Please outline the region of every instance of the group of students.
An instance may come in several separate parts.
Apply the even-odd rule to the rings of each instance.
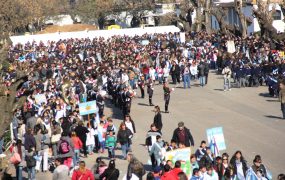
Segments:
[[[165,152],[171,151],[194,146],[194,140],[189,129],[185,127],[183,122],[178,123],[178,128],[174,130],[171,143],[165,142],[163,141],[160,127],[163,127],[158,124],[158,128],[156,128],[155,121],[151,126],[151,130],[148,131],[146,141],[151,161],[152,168],[152,172],[148,174],[147,179],[152,180],[167,180],[176,179],[189,180],[187,179],[196,180],[261,180],[272,180],[272,175],[263,163],[260,155],[256,155],[253,160],[251,166],[245,159],[241,151],[236,151],[231,158],[228,153],[214,154],[211,147],[207,146],[206,141],[202,141],[199,148],[187,159],[180,160],[175,162],[171,160],[166,159]],[[190,162],[190,171],[185,168],[186,162]],[[156,121],[157,114],[154,120]]]
[[[238,82],[242,83],[245,74],[250,85],[259,85],[260,73],[265,72],[265,77],[269,77],[272,71],[282,74],[284,70],[284,63],[270,51],[272,47],[268,43],[254,37],[243,40],[236,36],[234,43],[236,50],[235,56],[230,56],[226,53],[228,37],[217,34],[210,35],[202,31],[198,33],[186,33],[186,43],[180,43],[179,33],[159,34],[148,34],[134,37],[124,36],[118,36],[108,39],[101,38],[87,39],[66,39],[46,43],[28,42],[24,44],[15,44],[9,48],[8,57],[11,63],[9,67],[5,69],[2,78],[2,85],[8,89],[17,77],[17,69],[28,69],[28,76],[17,92],[16,101],[26,95],[26,100],[23,106],[15,110],[12,122],[13,135],[15,140],[13,151],[18,160],[14,162],[17,172],[17,177],[21,177],[22,163],[30,154],[31,160],[35,159],[28,169],[30,179],[34,179],[36,171],[48,171],[49,157],[62,158],[58,162],[70,168],[80,164],[80,151],[86,157],[94,152],[102,153],[107,149],[111,159],[116,158],[115,151],[118,143],[121,147],[123,158],[127,160],[132,142],[132,136],[136,133],[135,124],[130,116],[132,99],[136,94],[132,89],[139,88],[141,92],[141,97],[144,98],[145,85],[149,96],[149,105],[153,106],[152,98],[155,82],[164,83],[165,112],[168,112],[171,89],[167,84],[170,75],[174,84],[178,84],[182,79],[184,88],[191,88],[191,80],[198,80],[202,88],[208,83],[209,69],[217,69],[223,73],[225,78],[224,85],[225,90],[230,90],[231,78]],[[154,137],[146,141],[153,164],[158,165],[163,161],[156,153],[158,148],[155,148],[154,143],[160,144],[162,137],[161,131],[162,127],[160,108],[155,106],[156,115],[152,128],[148,133],[148,137]],[[104,92],[108,93],[114,104],[121,108],[124,119],[117,132],[111,118],[104,117]],[[194,140],[189,130],[181,122],[173,136],[173,142],[182,146],[194,146]],[[99,111],[96,115],[91,116],[90,122],[80,115],[78,104],[83,102],[95,100]],[[140,42],[145,39],[149,39],[149,44],[143,46]],[[180,139],[184,133],[185,138]]]

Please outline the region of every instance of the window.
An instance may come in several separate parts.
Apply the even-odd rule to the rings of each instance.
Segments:
[[[281,11],[279,10],[275,10],[275,13],[273,15],[273,20],[281,20]]]

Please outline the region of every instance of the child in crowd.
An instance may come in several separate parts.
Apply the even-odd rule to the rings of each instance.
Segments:
[[[115,135],[114,137],[114,133],[113,131],[109,131],[106,139],[106,146],[108,149],[108,157],[111,158],[115,158],[115,152],[116,142],[117,140]]]

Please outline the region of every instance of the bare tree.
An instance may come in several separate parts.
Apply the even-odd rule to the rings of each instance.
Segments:
[[[251,20],[248,16],[247,18],[242,11],[243,4],[242,0],[235,0],[235,11],[237,14],[239,18],[241,27],[239,27],[242,37],[242,38],[246,38],[247,36],[247,29],[248,25],[252,23],[252,18]]]
[[[275,9],[274,6],[270,12],[269,10],[270,0],[265,1],[258,1],[257,5],[258,7],[257,9],[253,9],[253,12],[259,23],[261,31],[261,36],[265,38],[273,39],[278,40],[284,40],[285,38],[285,34],[279,34],[272,24],[273,20],[273,14],[275,13]]]

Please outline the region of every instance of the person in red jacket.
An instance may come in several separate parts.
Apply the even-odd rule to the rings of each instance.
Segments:
[[[164,172],[162,176],[161,175],[161,180],[178,180],[178,176],[175,176],[174,173],[171,172],[171,168],[167,163],[164,167]]]
[[[73,162],[74,166],[78,164],[80,152],[80,150],[83,146],[82,142],[76,134],[75,132],[72,132],[71,137],[74,147],[74,151]]]
[[[92,171],[88,169],[87,170],[86,165],[84,161],[80,161],[79,165],[79,169],[78,169],[74,171],[72,176],[72,180],[94,180],[94,176],[92,172],[90,172]]]
[[[182,173],[181,166],[181,162],[180,161],[176,161],[175,164],[174,168],[171,170],[171,172],[174,176],[178,178],[178,175],[181,171]]]

